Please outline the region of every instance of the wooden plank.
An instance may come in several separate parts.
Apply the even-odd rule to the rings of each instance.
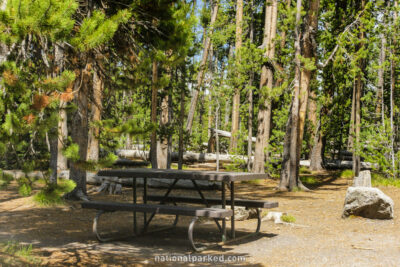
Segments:
[[[232,216],[233,212],[230,210],[215,208],[190,207],[184,206],[171,206],[163,205],[141,204],[122,203],[116,202],[110,202],[91,201],[87,202],[82,202],[82,208],[93,209],[108,211],[132,211],[153,213],[173,215],[192,216],[204,217],[217,218],[223,218]]]
[[[260,200],[235,199],[235,204],[236,206],[240,206],[256,208],[264,208],[268,209],[278,207],[278,202],[275,202]],[[201,198],[191,197],[182,197],[170,196],[164,201],[167,202],[192,203],[193,204],[203,204],[204,202]],[[160,201],[164,199],[164,196],[158,195],[148,195],[146,200],[153,201]],[[207,198],[207,202],[210,204],[220,205],[221,203],[221,199],[215,198]],[[227,199],[226,202],[227,205],[231,205],[231,203],[230,199]]]
[[[99,171],[97,175],[100,176],[107,176],[123,178],[150,178],[173,179],[182,179],[197,180],[220,181],[240,181],[260,179],[267,179],[269,175],[265,174],[246,173],[240,172],[226,172],[204,171],[179,170],[163,169],[155,169],[137,168],[135,169],[121,169],[107,170]]]

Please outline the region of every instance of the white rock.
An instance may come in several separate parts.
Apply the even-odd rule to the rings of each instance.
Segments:
[[[371,174],[369,170],[365,170],[360,172],[358,177],[354,177],[353,184],[354,187],[360,187],[358,186],[365,187],[371,187]]]
[[[284,222],[281,219],[282,215],[286,215],[286,213],[282,212],[268,212],[268,214],[261,220],[264,221],[272,220],[275,222],[273,223],[280,224]]]

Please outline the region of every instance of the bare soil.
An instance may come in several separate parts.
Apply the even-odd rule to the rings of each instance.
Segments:
[[[311,192],[275,192],[277,181],[272,180],[264,181],[259,184],[237,184],[236,188],[238,195],[242,198],[264,199],[279,202],[279,207],[272,210],[284,212],[294,216],[297,221],[293,224],[275,224],[271,221],[264,221],[259,236],[197,254],[192,254],[187,239],[187,228],[190,218],[180,218],[177,228],[166,231],[118,241],[103,243],[97,242],[92,232],[92,221],[95,215],[95,211],[81,209],[79,202],[68,202],[64,205],[53,207],[41,207],[33,203],[32,197],[23,198],[18,195],[17,184],[13,183],[6,188],[0,191],[0,242],[15,241],[33,245],[35,254],[41,259],[44,266],[140,266],[145,265],[164,266],[176,266],[177,262],[155,262],[155,256],[180,255],[223,255],[226,259],[230,256],[246,256],[246,262],[225,262],[226,265],[283,266],[400,266],[400,221],[399,217],[400,189],[389,187],[379,188],[395,201],[395,220],[374,220],[357,217],[342,219],[341,214],[346,190],[352,181],[336,178],[330,173],[321,173],[318,177],[321,182],[313,187]],[[101,222],[101,229],[116,235],[128,235],[133,233],[132,214],[116,212],[105,215]],[[214,223],[204,220],[195,228],[195,237],[199,240],[218,241],[219,236]],[[132,201],[132,190],[124,187],[122,195],[89,194],[92,200]],[[254,231],[256,224],[255,219],[236,222],[238,236]],[[166,216],[156,216],[153,228],[157,228],[171,224],[174,218]],[[173,190],[176,195],[194,195],[196,191],[182,190]],[[163,194],[164,189],[151,189],[151,193]],[[216,196],[221,192],[209,190],[205,194]],[[219,263],[201,263],[207,265],[223,265]],[[0,259],[7,256],[0,253]],[[141,197],[141,188],[137,194]],[[141,223],[142,217],[137,215]]]

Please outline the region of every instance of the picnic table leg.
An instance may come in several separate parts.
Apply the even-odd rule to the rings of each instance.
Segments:
[[[205,197],[201,191],[201,190],[197,184],[195,180],[191,180],[193,184],[200,196],[206,206],[206,207],[210,207],[210,205]],[[219,224],[218,220],[214,218],[214,220],[220,232],[222,231],[221,225]]]
[[[137,202],[137,190],[136,192],[137,186],[137,182],[136,178],[133,178],[133,203],[136,204]],[[134,234],[137,235],[137,222],[136,211],[134,211],[133,214]]]
[[[225,187],[225,181],[223,181],[222,184],[221,188],[222,190],[221,194],[222,196],[222,208],[224,209],[226,208],[226,204]],[[222,242],[225,242],[226,240],[226,219],[224,218],[222,218]]]
[[[179,179],[175,179],[174,181],[168,189],[162,200],[161,199],[160,204],[164,204],[166,199],[168,198],[168,196],[174,187],[176,183],[177,183]],[[152,220],[156,213],[154,212],[153,212],[148,220],[144,226],[144,230],[145,232],[148,226]],[[174,223],[176,224],[177,220],[177,216]]]
[[[232,181],[230,185],[231,201],[231,209],[233,212],[233,213],[231,217],[231,238],[234,239],[235,239],[235,207],[234,200],[235,202],[234,195],[234,182]]]
[[[147,202],[147,177],[146,177],[144,178],[143,179],[143,201],[145,205]],[[143,225],[146,225],[147,219],[147,213],[145,212],[143,212]]]

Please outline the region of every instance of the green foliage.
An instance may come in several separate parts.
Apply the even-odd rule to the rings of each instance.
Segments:
[[[345,170],[344,170],[340,172],[340,178],[347,179],[352,179],[354,178],[354,174],[352,170],[347,170],[349,169]]]
[[[5,174],[3,170],[0,170],[0,189],[5,188],[7,187],[14,178],[12,175],[6,173]]]
[[[20,196],[26,197],[31,195],[31,193],[32,189],[30,185],[26,183],[24,183],[20,185],[18,191]]]
[[[372,186],[376,187],[380,186],[391,187],[395,187],[400,188],[400,179],[387,178],[384,174],[375,172],[372,172],[371,175],[371,180]]]
[[[49,206],[62,204],[64,203],[62,197],[65,193],[68,193],[72,191],[76,186],[76,184],[71,180],[67,180],[59,179],[56,185],[47,182],[46,186],[36,194],[34,195],[33,200],[40,205],[45,206]]]
[[[65,148],[63,151],[63,155],[68,159],[69,159],[74,162],[79,160],[80,159],[79,150],[79,145],[74,143],[66,147]]]
[[[286,214],[288,215],[283,215],[281,216],[281,220],[284,222],[290,223],[294,223],[296,220],[296,218],[294,216],[290,215]]]
[[[131,16],[131,14],[127,9],[121,10],[115,15],[107,19],[105,13],[97,10],[93,12],[92,16],[84,19],[78,33],[76,35],[71,41],[72,44],[82,51],[87,51],[100,45],[110,40],[114,35],[118,28],[121,23],[126,23]]]
[[[305,184],[310,185],[314,185],[319,183],[321,181],[319,181],[313,176],[300,176],[300,180]]]
[[[302,166],[301,166],[299,170],[299,173],[302,174],[310,174],[313,172],[311,171],[310,171],[308,167]]]
[[[6,243],[0,243],[0,251],[5,254],[11,256],[11,259],[7,260],[3,259],[0,260],[0,263],[4,263],[6,267],[7,266],[10,265],[10,266],[25,265],[27,261],[29,264],[38,265],[42,262],[41,261],[37,256],[36,258],[33,254],[32,248],[33,250],[32,244],[27,245],[21,244],[16,241],[9,241]],[[24,261],[20,262],[19,258]]]

